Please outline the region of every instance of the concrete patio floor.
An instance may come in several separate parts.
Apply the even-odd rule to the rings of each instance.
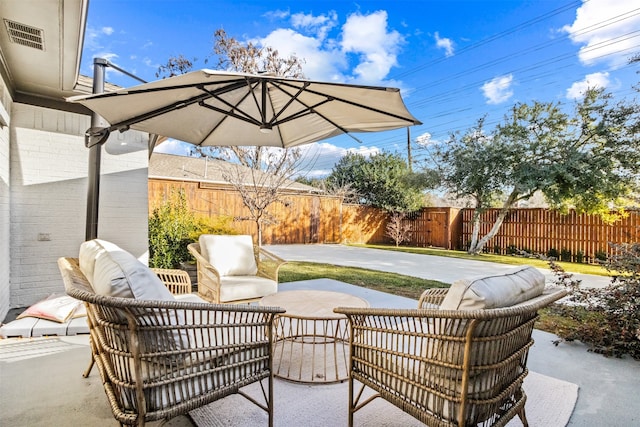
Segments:
[[[86,336],[74,337],[0,340],[0,426],[49,426],[76,425],[109,426],[117,425],[111,414],[97,372],[93,372],[89,379],[82,378],[81,374],[90,359]],[[639,406],[637,397],[640,393],[640,362],[629,358],[613,359],[589,352],[582,343],[562,343],[554,346],[555,335],[535,330],[534,335],[535,343],[530,352],[528,366],[533,371],[579,385],[578,398],[568,426],[625,426],[640,425]],[[390,252],[335,245],[286,245],[267,248],[289,260],[308,260],[373,268],[450,282],[446,277],[461,278],[509,267],[499,264],[448,264],[446,258],[417,255],[418,259],[408,255],[390,257]],[[301,289],[323,289],[350,293],[366,299],[375,307],[415,308],[416,301],[354,286],[327,279],[280,284],[280,290]],[[162,425],[177,427],[193,426],[191,420],[185,416],[179,416]],[[25,346],[9,354],[6,344],[21,343]]]

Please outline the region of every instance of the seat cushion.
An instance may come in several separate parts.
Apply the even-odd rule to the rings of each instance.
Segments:
[[[95,239],[83,243],[80,248],[79,259],[80,268],[97,294],[105,296],[151,300],[173,301],[175,299],[156,274],[131,254],[112,243],[104,240]]]
[[[254,253],[252,237],[248,235],[221,235],[203,234],[199,238],[201,253],[218,272],[222,276],[252,276],[256,274],[258,270]]]
[[[471,279],[458,280],[452,284],[439,309],[454,310],[475,310],[508,307],[541,295],[545,286],[545,276],[532,266],[521,266],[499,274]]]
[[[221,278],[220,302],[228,302],[240,300],[260,298],[267,295],[277,292],[277,282],[260,276],[227,276]]]

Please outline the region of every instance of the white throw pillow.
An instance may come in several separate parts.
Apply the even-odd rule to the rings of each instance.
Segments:
[[[452,284],[439,309],[454,310],[472,310],[508,307],[541,295],[545,286],[545,276],[532,266],[521,266],[499,274],[471,279],[458,280]]]
[[[249,235],[221,235],[203,234],[199,238],[201,253],[218,272],[222,276],[252,276],[256,275],[258,270],[254,254],[252,237]]]
[[[97,294],[106,296],[128,298],[134,298],[144,300],[160,300],[171,301],[175,299],[156,274],[131,254],[112,243],[104,240],[95,239],[81,244],[79,259],[80,268]]]

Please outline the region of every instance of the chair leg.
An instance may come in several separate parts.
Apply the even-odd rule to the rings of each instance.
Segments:
[[[95,363],[94,358],[92,353],[89,365],[86,369],[82,375],[85,378],[89,377],[89,376]]]
[[[524,405],[518,413],[518,415],[523,425],[523,427],[527,427],[529,426],[528,423],[527,418],[526,420],[525,410]]]
[[[354,425],[354,407],[355,405],[353,396],[354,390],[353,378],[349,374],[348,385],[349,404],[348,413],[348,427],[353,427]]]

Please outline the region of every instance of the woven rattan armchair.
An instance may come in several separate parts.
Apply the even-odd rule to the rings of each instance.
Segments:
[[[443,310],[437,308],[444,298],[447,290],[431,289],[422,294],[417,310],[372,308],[335,308],[335,312],[346,314],[350,322],[349,426],[354,425],[354,413],[376,398],[381,397],[429,426],[503,426],[517,414],[527,427],[524,406],[527,399],[521,385],[528,372],[526,364],[529,349],[533,343],[531,336],[538,310],[567,295],[565,290],[545,291],[543,295],[508,308],[473,310]],[[373,395],[365,398],[363,392],[368,387],[374,391]]]
[[[172,418],[237,392],[268,413],[269,426],[273,424],[272,324],[275,314],[283,312],[280,308],[230,305],[216,305],[200,302],[170,301],[158,301],[111,297],[96,294],[82,271],[77,258],[60,258],[58,263],[68,295],[86,302],[92,355],[98,368],[114,417],[123,425],[143,425],[147,422]],[[261,383],[263,398],[246,395],[241,388],[256,381]]]
[[[192,284],[188,272],[178,269],[173,269],[151,268],[151,269],[160,279],[171,293],[175,295],[192,294]]]
[[[206,235],[211,239],[219,239],[223,242],[231,240],[239,240],[249,244],[249,252],[252,252],[257,270],[254,274],[226,274],[221,267],[227,268],[229,264],[233,264],[236,260],[223,259],[222,266],[216,266],[211,263],[209,254],[204,253],[201,243],[193,243],[188,245],[188,249],[197,261],[197,285],[199,296],[213,303],[238,303],[255,301],[269,294],[277,292],[278,276],[279,269],[286,261],[272,253],[257,245],[252,244],[250,236],[228,236]],[[220,245],[221,252],[225,252],[224,245]]]

